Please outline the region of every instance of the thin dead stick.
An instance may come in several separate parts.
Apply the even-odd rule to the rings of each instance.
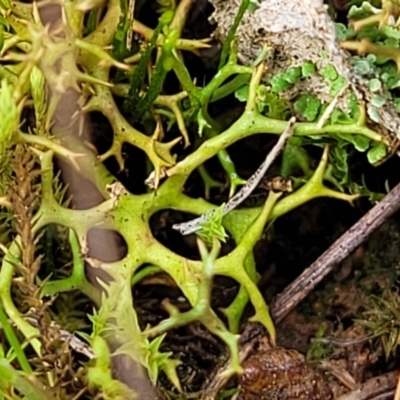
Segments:
[[[345,93],[349,86],[348,82],[347,84],[342,87],[342,88],[337,94],[325,110],[319,120],[317,124],[317,128],[320,129],[324,126],[332,114],[338,102],[341,97]]]
[[[288,139],[293,133],[296,120],[293,116],[287,124],[277,143],[268,154],[264,161],[254,174],[250,177],[240,191],[228,201],[223,210],[223,215],[225,215],[234,209],[239,205],[250,195],[260,182],[269,168],[283,149]],[[201,225],[212,215],[216,212],[212,210],[209,212],[204,214],[197,218],[187,222],[173,225],[173,229],[178,230],[183,235],[187,235],[195,232],[201,229]]]
[[[129,0],[128,3],[128,11],[129,29],[127,34],[126,43],[126,48],[131,51],[132,46],[133,32],[134,16],[135,8],[135,4],[136,0]]]
[[[50,326],[53,335],[63,342],[67,342],[70,348],[81,354],[85,356],[90,360],[95,357],[93,352],[89,345],[73,334],[62,328],[58,324],[51,320]],[[39,329],[40,329],[40,324],[36,318],[26,317],[26,319],[30,324]]]
[[[380,397],[386,395],[393,395],[396,384],[398,377],[398,371],[394,371],[370,379],[360,385],[358,388],[336,398],[336,400],[370,400],[380,398],[388,398],[386,397]]]
[[[385,196],[385,198],[375,206],[344,234],[324,253],[278,296],[271,308],[271,314],[277,324],[306,297],[317,285],[326,276],[331,272],[336,265],[342,261],[349,255],[362,243],[394,213],[400,208],[400,183]]]

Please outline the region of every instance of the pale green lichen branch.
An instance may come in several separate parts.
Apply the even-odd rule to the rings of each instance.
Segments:
[[[99,111],[107,118],[112,126],[114,134],[113,144],[110,149],[98,158],[101,162],[113,155],[116,157],[121,169],[123,168],[124,162],[121,154],[121,150],[123,143],[129,143],[143,150],[148,155],[154,166],[160,170],[163,167],[169,167],[175,163],[175,159],[170,152],[170,148],[178,142],[176,140],[168,143],[155,142],[131,126],[122,115],[118,109],[115,103],[110,89],[102,86],[96,86],[96,93],[89,101],[85,107],[83,112]],[[103,69],[102,75],[106,74]]]
[[[278,156],[283,149],[288,139],[293,134],[293,130],[296,119],[292,117],[287,124],[277,143],[267,155],[264,161],[256,171],[248,180],[240,191],[227,202],[223,209],[223,215],[227,214],[239,206],[255,189]],[[173,225],[174,229],[178,230],[181,234],[185,235],[196,232],[201,229],[201,225],[211,216],[207,213],[200,217],[186,223]]]
[[[70,243],[73,259],[73,264],[71,274],[67,278],[56,280],[47,281],[42,288],[41,293],[41,297],[53,296],[59,293],[75,290],[79,290],[91,299],[96,304],[100,304],[100,291],[92,285],[86,278],[85,265],[84,258],[81,253],[81,250],[77,236],[71,228],[69,231],[69,245]]]
[[[273,344],[276,340],[276,331],[266,304],[256,285],[255,281],[250,278],[244,267],[244,263],[247,256],[252,250],[258,240],[260,239],[266,223],[270,218],[271,213],[274,206],[277,201],[282,194],[271,191],[262,209],[260,214],[249,228],[244,236],[237,246],[229,255],[218,260],[215,266],[215,273],[228,276],[238,281],[246,290],[255,309],[255,314],[252,319],[261,323],[267,330]]]
[[[167,171],[168,176],[179,174],[187,176],[196,168],[215,155],[222,149],[227,147],[239,140],[257,133],[279,134],[283,132],[287,122],[273,119],[263,116],[255,112],[244,112],[239,119],[225,131],[218,136],[207,140],[198,149],[183,160]],[[364,126],[360,126],[356,123],[352,124],[344,125],[337,124],[327,125],[321,128],[317,128],[316,123],[307,123],[301,122],[295,124],[294,131],[294,135],[301,136],[309,136],[325,134],[334,135],[338,133],[355,134],[359,134],[378,142],[385,142],[385,139],[378,133]]]
[[[42,190],[42,199],[39,210],[34,218],[35,224],[35,229],[40,229],[50,224],[58,224],[75,230],[81,244],[83,251],[87,251],[86,240],[87,233],[91,227],[101,227],[105,229],[113,229],[114,225],[108,216],[111,210],[115,209],[115,199],[110,199],[106,200],[96,207],[86,210],[75,210],[66,208],[60,205],[54,197],[53,186],[53,166],[52,159],[53,155],[51,151],[44,153],[38,153],[41,162]]]
[[[189,51],[196,53],[199,49],[205,49],[211,47],[208,43],[212,40],[209,38],[198,40],[192,40],[179,38],[176,43],[176,48],[180,50],[184,50]],[[146,41],[150,41],[150,40],[153,35],[153,30],[147,27],[138,21],[134,20],[132,29],[143,37],[144,37]],[[157,40],[157,46],[161,47],[164,43],[165,39],[164,35],[160,35]],[[126,59],[125,62],[129,63],[129,59]]]
[[[211,295],[212,279],[214,275],[214,265],[220,249],[220,243],[215,239],[210,253],[209,254],[204,243],[199,240],[198,244],[203,264],[202,275],[198,283],[198,292],[196,301],[192,304],[194,308],[184,313],[180,313],[173,305],[169,304],[166,307],[170,314],[170,317],[156,326],[144,332],[147,336],[159,335],[173,328],[188,324],[189,322],[197,321],[201,322],[208,330],[226,343],[230,351],[231,359],[229,372],[240,373],[241,371],[237,341],[238,337],[227,330],[223,322],[217,316],[211,308],[210,299]]]
[[[11,296],[11,291],[12,281],[15,270],[15,265],[20,262],[20,247],[21,245],[19,236],[14,239],[2,261],[0,271],[0,298],[5,311],[10,319],[21,332],[29,343],[30,343],[38,356],[41,356],[41,343],[38,338],[40,334],[39,330],[28,323],[21,315],[14,303]]]

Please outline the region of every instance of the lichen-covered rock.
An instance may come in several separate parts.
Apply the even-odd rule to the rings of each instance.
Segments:
[[[396,149],[398,145],[400,128],[400,119],[393,105],[389,102],[378,108],[373,105],[371,101],[373,96],[368,87],[367,83],[359,76],[355,74],[349,59],[349,54],[341,48],[337,38],[335,24],[327,13],[327,9],[322,0],[259,0],[257,8],[253,11],[246,11],[237,32],[239,39],[239,60],[245,64],[250,64],[259,54],[265,44],[271,48],[268,60],[268,67],[265,78],[267,80],[294,67],[301,66],[308,62],[314,64],[315,70],[310,76],[302,78],[291,87],[283,91],[281,95],[291,101],[300,94],[315,94],[319,100],[326,103],[331,101],[344,85],[348,84],[348,88],[337,105],[343,110],[347,110],[351,93],[354,93],[359,102],[365,102],[369,123],[372,127],[384,136],[392,151]],[[217,38],[224,39],[237,13],[241,0],[209,0],[216,9],[211,18],[217,25],[215,34]],[[337,72],[337,78],[331,77]]]

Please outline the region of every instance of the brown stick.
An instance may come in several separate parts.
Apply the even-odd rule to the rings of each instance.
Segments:
[[[336,400],[363,400],[383,398],[381,396],[385,394],[388,395],[393,395],[393,394],[399,374],[397,370],[370,379],[360,385],[358,388],[336,398]],[[383,397],[388,399],[389,397]]]
[[[324,253],[278,296],[271,307],[271,313],[274,319],[277,324],[304,299],[317,285],[326,276],[331,272],[336,265],[342,261],[349,255],[362,243],[394,213],[400,208],[400,183],[386,195],[384,199],[375,206],[344,234]]]

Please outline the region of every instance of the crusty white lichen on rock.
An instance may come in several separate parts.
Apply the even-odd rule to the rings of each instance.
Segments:
[[[400,132],[400,119],[392,103],[388,102],[379,108],[375,107],[371,101],[374,94],[370,91],[366,82],[353,71],[349,53],[342,49],[337,38],[335,23],[330,17],[322,0],[259,0],[254,11],[247,10],[237,30],[239,41],[238,59],[247,65],[256,59],[264,45],[271,48],[267,61],[268,66],[264,78],[268,82],[272,77],[308,63],[314,64],[316,70],[307,77],[303,77],[291,86],[280,93],[281,96],[291,101],[301,94],[314,94],[322,103],[329,103],[344,85],[348,83],[348,87],[337,106],[346,112],[351,93],[354,93],[360,104],[364,102],[366,106],[368,124],[385,136],[393,151],[397,148],[399,139],[397,132]],[[241,0],[209,0],[215,8],[211,20],[217,24],[215,36],[220,39],[224,39],[236,16]],[[327,76],[329,70],[338,76],[335,87]]]

